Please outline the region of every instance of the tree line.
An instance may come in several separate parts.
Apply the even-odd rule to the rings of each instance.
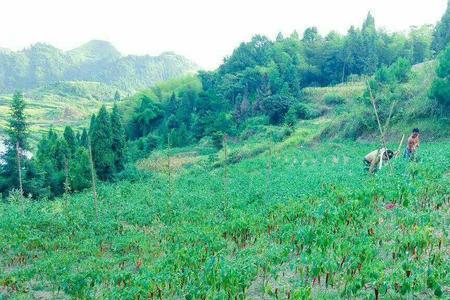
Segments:
[[[0,165],[0,193],[6,197],[11,190],[16,190],[23,196],[35,198],[50,198],[64,194],[83,190],[90,187],[92,183],[91,175],[91,162],[95,173],[95,178],[106,181],[114,179],[114,175],[123,170],[126,162],[125,153],[125,133],[118,107],[115,103],[110,114],[105,106],[101,107],[97,115],[92,116],[89,128],[76,132],[67,125],[61,135],[52,129],[42,136],[36,148],[35,155],[30,158],[29,132],[25,112],[26,105],[22,93],[16,92],[12,99],[10,116],[8,123],[7,137],[5,141],[7,151],[3,156],[3,161]]]

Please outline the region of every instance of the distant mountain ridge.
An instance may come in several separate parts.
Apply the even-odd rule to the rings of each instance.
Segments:
[[[170,52],[165,52],[158,56],[152,56],[146,55],[142,56],[130,55],[124,56],[109,42],[97,40],[93,40],[77,48],[68,51],[64,51],[44,43],[38,43],[20,51],[14,51],[4,48],[0,48],[0,92],[10,92],[16,90],[26,90],[62,81],[87,81],[105,83],[123,90],[133,91],[151,86],[156,83],[183,75],[198,70],[197,65],[183,56]]]

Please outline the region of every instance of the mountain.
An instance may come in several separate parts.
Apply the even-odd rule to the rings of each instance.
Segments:
[[[197,65],[182,56],[173,53],[167,52],[157,56],[137,56],[133,55],[123,56],[111,43],[104,41],[94,40],[72,50],[63,51],[45,43],[37,43],[26,49],[14,52],[4,48],[0,48],[0,92],[4,93],[16,90],[26,90],[62,81],[89,81],[109,84],[123,90],[133,91],[151,86],[158,82],[173,78],[197,70]]]

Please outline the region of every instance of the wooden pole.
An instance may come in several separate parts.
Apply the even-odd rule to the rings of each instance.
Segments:
[[[378,112],[376,105],[374,96],[373,96],[371,88],[369,83],[367,80],[367,85],[369,92],[371,101],[375,114],[377,122],[381,136],[381,141],[383,145],[383,147],[387,149],[386,146],[385,138],[384,133],[380,120]]]
[[[65,154],[64,158],[65,162],[65,177],[64,190],[65,194],[71,193],[70,192],[69,174],[69,164],[67,156]]]
[[[380,132],[382,145],[384,149],[381,154],[380,159],[379,166],[380,170],[382,166],[382,162],[384,154],[388,155],[387,152],[387,146],[385,138],[385,132],[382,127],[378,112],[376,105],[376,101],[373,95],[370,85],[369,81],[366,81],[367,86],[369,91],[370,98],[374,111],[379,129]],[[395,105],[395,101],[394,101],[391,106],[389,116],[386,122],[385,127],[385,131],[389,125],[393,110]],[[387,155],[387,159],[389,160],[389,158]],[[392,165],[391,167],[391,172],[392,170]]]
[[[167,137],[167,169],[168,183],[167,181],[168,187],[167,185],[168,191],[167,193],[169,201],[171,201],[172,197],[172,193],[171,178],[171,170],[170,149],[171,151],[170,142],[170,132],[168,132]]]
[[[400,154],[401,149],[405,136],[404,134],[403,134],[400,142],[395,155],[396,159]]]
[[[96,188],[96,178],[95,169],[93,161],[92,150],[91,142],[90,138],[88,138],[89,150],[89,156],[91,172],[92,187],[93,191],[94,204],[96,216],[96,220],[98,223],[98,198]]]
[[[224,193],[226,198],[229,198],[227,197],[228,191],[228,179],[227,181],[228,175],[228,157],[227,140],[227,136],[228,135],[224,134],[223,139],[224,158],[224,176],[223,180],[224,184]]]
[[[16,145],[16,151],[17,159],[18,173],[19,185],[19,189],[21,197],[23,197],[23,191],[22,174],[21,164],[20,151],[19,143],[17,140]]]
[[[269,156],[266,163],[266,200],[268,200],[270,196],[271,178],[271,169],[273,154],[273,132],[271,129],[270,133],[269,148]]]

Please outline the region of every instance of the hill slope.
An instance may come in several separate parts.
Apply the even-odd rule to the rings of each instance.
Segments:
[[[110,84],[122,89],[132,91],[151,86],[158,82],[182,75],[196,70],[197,66],[192,62],[182,56],[172,53],[164,53],[158,56],[124,56],[108,42],[102,41],[91,41],[78,48],[65,52],[45,43],[38,43],[24,50],[15,52],[4,49],[0,49],[0,92],[10,92],[14,90],[25,90],[60,81],[92,81]]]

